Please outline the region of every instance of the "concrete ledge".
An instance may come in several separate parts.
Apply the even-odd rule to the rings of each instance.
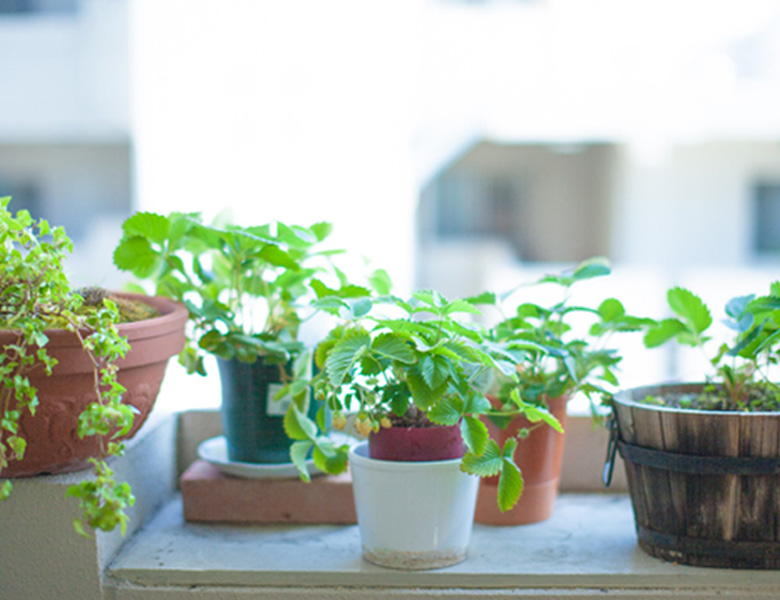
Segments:
[[[14,479],[12,496],[0,505],[0,597],[4,600],[56,599],[61,600],[98,600],[103,598],[101,577],[103,571],[120,547],[173,496],[175,489],[174,441],[177,421],[173,415],[161,411],[153,413],[135,437],[128,442],[125,456],[109,461],[118,480],[130,482],[137,503],[127,511],[130,517],[127,535],[123,538],[118,530],[110,533],[99,532],[88,538],[77,536],[71,523],[78,514],[77,500],[64,498],[69,485],[93,476],[90,469],[67,474]]]
[[[380,568],[361,560],[358,526],[255,526],[201,525],[184,522],[180,500],[172,502],[126,546],[110,569],[108,584],[117,599],[144,598],[176,598],[176,588],[198,590],[203,598],[242,598],[225,592],[233,589],[252,590],[255,597],[263,597],[259,590],[266,590],[269,597],[280,597],[285,589],[291,598],[324,597],[335,590],[371,589],[370,597],[398,590],[413,590],[422,598],[424,590],[432,590],[442,597],[492,597],[504,594],[577,597],[609,594],[632,597],[678,597],[682,591],[694,597],[767,597],[780,588],[780,572],[715,570],[675,565],[648,556],[637,547],[630,501],[623,495],[565,495],[559,498],[552,518],[542,523],[516,527],[475,526],[468,560],[459,565],[435,571],[407,572]],[[486,596],[477,590],[491,590]],[[146,595],[133,595],[141,589]]]

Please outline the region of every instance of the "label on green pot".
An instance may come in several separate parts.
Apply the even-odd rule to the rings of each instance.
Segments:
[[[276,396],[284,386],[281,384],[269,384],[267,389],[266,408],[266,414],[269,416],[273,416],[284,417],[284,416],[292,401],[291,396],[287,395],[277,399]]]

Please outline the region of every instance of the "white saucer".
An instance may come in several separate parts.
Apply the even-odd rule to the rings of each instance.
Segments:
[[[252,463],[233,461],[228,459],[227,443],[224,435],[204,440],[198,447],[198,456],[203,460],[217,467],[224,473],[244,478],[265,479],[298,478],[300,473],[292,462],[284,463]],[[311,459],[306,463],[312,475],[319,473],[315,468]]]

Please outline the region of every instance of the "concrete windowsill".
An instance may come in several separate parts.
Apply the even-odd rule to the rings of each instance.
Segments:
[[[151,589],[155,586],[201,588],[316,588],[325,593],[326,588],[409,588],[519,590],[547,590],[544,596],[556,590],[603,592],[653,590],[654,596],[674,595],[685,589],[694,596],[727,593],[732,597],[742,596],[741,591],[749,590],[748,598],[774,594],[780,586],[780,572],[707,569],[672,564],[650,557],[637,547],[630,501],[625,495],[569,494],[560,496],[553,517],[546,522],[520,527],[475,526],[468,559],[459,565],[434,571],[396,571],[372,565],[361,559],[358,526],[242,526],[193,524],[183,521],[180,499],[172,501],[124,547],[108,571],[110,585],[120,589]]]

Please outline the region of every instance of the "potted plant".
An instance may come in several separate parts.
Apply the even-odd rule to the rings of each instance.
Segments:
[[[78,498],[83,515],[73,521],[77,531],[85,534],[85,526],[108,531],[118,526],[124,532],[128,518],[124,510],[134,502],[128,483],[116,482],[108,459],[123,455],[123,441],[134,434],[148,415],[159,391],[168,358],[181,350],[186,310],[166,299],[117,295],[95,288],[73,290],[63,264],[73,245],[62,227],[52,228],[45,219],[34,220],[27,211],[8,212],[10,197],[0,199],[0,269],[0,372],[3,382],[0,394],[0,477],[12,478],[73,471],[92,465],[97,476],[70,487],[67,495]],[[0,486],[0,499],[9,496],[13,481],[7,478]]]
[[[627,314],[621,302],[614,298],[605,299],[596,307],[572,303],[572,288],[580,282],[609,275],[612,271],[606,259],[595,257],[587,260],[564,272],[544,276],[533,284],[533,291],[542,286],[553,289],[552,300],[547,302],[520,301],[510,312],[494,295],[483,296],[480,300],[495,305],[501,312],[502,318],[487,331],[487,338],[506,347],[517,363],[517,371],[512,378],[498,378],[490,398],[496,408],[514,407],[518,396],[531,405],[547,408],[565,426],[568,400],[577,393],[585,394],[594,407],[618,385],[616,369],[622,358],[608,343],[612,333],[624,331],[635,331],[642,326],[642,320]],[[513,509],[503,512],[497,509],[495,500],[498,482],[495,478],[486,478],[481,484],[476,515],[476,522],[497,525],[518,525],[542,521],[551,516],[557,495],[565,438],[563,432],[531,423],[521,415],[515,418],[493,417],[486,421],[492,435],[499,439],[515,438],[519,441],[515,459],[525,475],[524,495]],[[529,286],[521,286],[504,295],[505,299],[529,290]],[[524,293],[521,299],[526,300],[530,294]]]
[[[522,492],[523,476],[512,460],[516,444],[511,438],[500,447],[490,436],[480,416],[494,412],[484,393],[496,368],[510,378],[516,373],[512,357],[495,344],[486,346],[479,327],[461,319],[480,313],[471,303],[461,299],[448,301],[435,291],[416,292],[409,301],[392,296],[365,298],[352,302],[340,301],[347,315],[317,346],[314,359],[320,370],[311,378],[291,382],[289,392],[297,396],[309,389],[332,410],[332,427],[345,428],[351,413],[355,431],[369,439],[356,445],[335,441],[328,433],[328,423],[312,421],[293,404],[285,417],[286,431],[293,441],[290,454],[305,480],[309,477],[304,459],[312,450],[314,465],[327,473],[342,473],[350,463],[364,558],[379,565],[407,569],[428,569],[454,564],[465,558],[472,526],[479,476],[498,476],[498,502],[502,509],[510,509]],[[560,424],[545,409],[531,406],[516,397],[516,406],[502,410],[505,415],[523,413],[532,421],[543,421],[560,430]],[[332,297],[327,306],[334,308]]]
[[[288,442],[283,429],[283,419],[289,398],[280,398],[279,392],[287,380],[304,373],[294,373],[296,366],[304,371],[309,367],[298,333],[309,299],[325,289],[345,297],[357,297],[369,293],[364,288],[349,285],[341,272],[330,266],[329,257],[337,251],[319,249],[332,230],[329,223],[320,223],[307,227],[275,223],[243,227],[219,219],[207,225],[199,214],[172,213],[168,216],[146,212],[133,214],[123,225],[124,234],[113,255],[117,267],[155,284],[155,293],[184,303],[189,310],[189,326],[186,345],[179,359],[190,373],[206,374],[203,357],[207,353],[216,357],[222,386],[222,418],[229,461],[254,463],[289,463]],[[337,290],[331,290],[323,280],[326,269],[341,283]]]
[[[702,383],[651,386],[631,390],[615,395],[613,431],[606,472],[608,476],[617,450],[624,459],[640,546],[649,554],[670,561],[700,566],[775,569],[780,567],[780,543],[775,525],[780,519],[776,494],[780,480],[780,389],[771,370],[777,364],[780,335],[780,282],[775,282],[766,296],[747,295],[733,298],[725,306],[726,341],[713,344],[710,334],[713,320],[708,305],[688,289],[677,287],[668,290],[667,299],[674,316],[649,323],[644,338],[646,347],[656,347],[671,341],[706,352],[713,370]]]

